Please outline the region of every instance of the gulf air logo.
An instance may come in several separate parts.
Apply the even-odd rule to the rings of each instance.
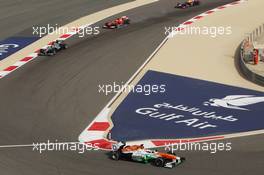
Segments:
[[[264,97],[258,97],[251,95],[229,95],[231,96],[227,96],[221,99],[213,98],[208,101],[204,102],[205,107],[206,106],[210,106],[226,108],[240,110],[244,110],[248,111],[250,110],[245,107],[247,106],[255,104],[264,102]]]
[[[17,44],[3,44],[1,45],[0,46],[0,56],[4,54],[5,53],[7,53],[9,48],[16,48],[20,46]]]

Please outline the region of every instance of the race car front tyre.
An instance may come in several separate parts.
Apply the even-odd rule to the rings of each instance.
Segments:
[[[185,161],[187,159],[184,157],[182,157],[180,158],[181,162]]]
[[[111,158],[114,160],[118,161],[120,158],[120,153],[118,152],[112,152]]]
[[[130,19],[128,19],[124,21],[124,24],[130,24]]]
[[[194,5],[200,5],[200,1],[196,1],[195,0]]]
[[[162,158],[156,158],[154,162],[155,166],[160,167],[164,167],[165,163],[165,160]]]

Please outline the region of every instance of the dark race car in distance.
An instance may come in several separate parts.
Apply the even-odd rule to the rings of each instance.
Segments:
[[[175,7],[175,8],[186,9],[187,8],[196,6],[200,5],[200,1],[198,0],[189,0],[186,2],[182,3],[178,2],[176,6]]]

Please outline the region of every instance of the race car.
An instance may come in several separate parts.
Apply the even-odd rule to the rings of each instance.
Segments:
[[[156,166],[159,167],[172,168],[184,162],[186,158],[182,157],[179,157],[174,154],[170,153],[165,153],[159,152],[155,150],[146,149],[145,150],[144,145],[127,145],[123,142],[120,142],[116,144],[113,144],[112,148],[111,157],[114,160],[126,160],[139,162],[146,163],[151,163]]]
[[[120,18],[118,18],[113,21],[108,22],[107,21],[103,27],[104,28],[109,29],[113,29],[120,28],[126,26],[130,24],[130,20],[127,16],[123,16]]]
[[[57,52],[61,50],[67,49],[68,47],[68,45],[61,40],[57,40],[55,41],[54,41],[51,43],[45,48],[40,49],[38,53],[39,56],[51,56],[56,55]]]
[[[189,0],[183,3],[178,2],[176,6],[174,7],[176,8],[185,9],[191,7],[200,5],[200,1],[198,0]]]

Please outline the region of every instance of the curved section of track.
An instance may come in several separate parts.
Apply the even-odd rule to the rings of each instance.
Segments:
[[[15,0],[10,1],[0,0],[1,7],[0,16],[1,24],[0,39],[4,39],[8,37],[16,35],[17,36],[31,35],[33,31],[32,26],[47,26],[48,23],[51,26],[61,26],[83,16],[105,9],[114,6],[127,2],[134,1],[132,0],[96,0],[98,1],[90,0],[85,1],[81,0],[78,0],[66,2],[63,0],[43,1],[29,0],[25,1]]]
[[[108,96],[98,93],[98,85],[103,84],[126,81],[144,61],[164,38],[165,26],[174,26],[202,12],[232,1],[228,0],[215,1],[207,0],[199,7],[185,10],[177,10],[173,8],[174,2],[170,0],[165,0],[132,10],[125,13],[132,18],[133,24],[127,28],[109,31],[103,30],[100,35],[80,39],[75,37],[69,41],[70,48],[64,52],[59,53],[56,57],[41,57],[26,65],[6,78],[0,81],[0,93],[1,99],[0,112],[0,145],[23,144],[31,144],[35,142],[43,142],[48,140],[71,141],[77,141],[79,134],[111,98],[113,94]],[[225,172],[226,163],[217,166],[212,161],[207,163],[210,159],[208,153],[186,153],[186,157],[190,159],[189,163],[176,170],[169,171],[163,168],[158,171],[153,167],[129,162],[111,162],[103,152],[88,152],[84,154],[79,154],[75,152],[47,152],[42,154],[32,152],[32,148],[25,148],[7,149],[0,149],[0,169],[3,174],[48,174],[52,175],[67,174],[122,174],[147,174],[173,174],[177,171],[197,173],[198,167],[201,174],[211,174],[216,171]],[[217,162],[225,160],[234,156],[226,154],[219,156]],[[242,154],[239,146],[239,152],[235,156],[251,156],[247,154]],[[237,138],[237,143],[242,142]],[[100,21],[97,25],[102,25]],[[263,136],[253,136],[259,138]]]

